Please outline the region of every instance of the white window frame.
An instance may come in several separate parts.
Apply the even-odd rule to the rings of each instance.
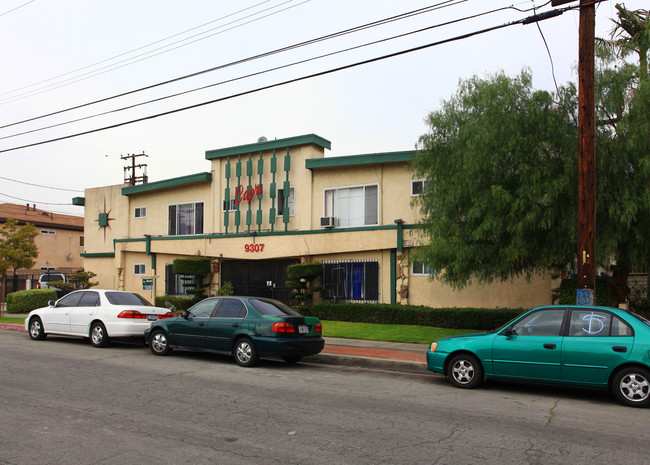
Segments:
[[[133,274],[136,275],[145,275],[146,273],[146,264],[142,263],[135,263],[133,266]]]
[[[427,183],[430,181],[426,179],[419,179],[417,180],[412,180],[411,183],[411,197],[416,197],[421,195],[425,188]],[[421,185],[420,190],[417,194],[414,189],[417,184]]]
[[[378,184],[366,184],[364,185],[346,186],[324,189],[323,196],[323,209],[325,217],[333,217],[337,218],[337,227],[350,227],[377,226],[381,224],[380,213],[380,190]],[[362,194],[363,211],[360,216],[364,219],[360,224],[350,224],[351,216],[343,217],[343,213],[341,210],[339,198],[342,191],[350,191],[356,189],[363,189]],[[366,210],[367,202],[367,195],[368,189],[375,187],[376,197],[376,206],[375,208],[376,222],[372,223],[367,222],[369,214]],[[349,203],[345,207],[346,211],[349,212]],[[328,192],[332,192],[332,196],[328,196]]]
[[[134,210],[134,218],[137,219],[142,219],[147,218],[147,207],[135,207]]]
[[[411,275],[414,276],[433,276],[434,274],[428,266],[422,262],[414,261],[411,264]],[[416,266],[421,267],[421,271],[416,271]]]
[[[231,211],[237,211],[238,207],[235,199],[231,198],[229,201],[230,205],[228,209],[226,209],[226,201],[224,198],[222,201],[222,212]]]
[[[294,218],[295,214],[295,191],[294,186],[290,186],[290,194],[288,198],[289,200],[288,204],[289,210],[289,216]],[[280,196],[280,192],[282,192],[285,190],[282,188],[278,188],[276,194],[277,214],[276,219],[281,218],[284,214],[280,212],[281,210],[279,202]]]

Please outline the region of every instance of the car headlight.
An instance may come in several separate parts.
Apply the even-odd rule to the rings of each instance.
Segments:
[[[435,352],[436,348],[437,348],[438,344],[437,342],[432,342],[429,348],[429,351],[434,352]]]

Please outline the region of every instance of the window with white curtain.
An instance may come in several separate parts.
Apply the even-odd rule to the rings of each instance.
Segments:
[[[168,226],[168,232],[169,236],[199,234],[203,234],[203,217],[204,205],[202,201],[195,203],[187,203],[183,204],[169,205]]]
[[[337,218],[337,225],[340,227],[348,227],[370,225],[378,225],[378,185],[369,185],[367,186],[349,187],[325,190],[325,216]]]

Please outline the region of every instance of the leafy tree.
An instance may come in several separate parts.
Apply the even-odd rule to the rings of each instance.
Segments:
[[[38,256],[38,250],[35,244],[35,237],[39,234],[33,225],[29,224],[19,227],[17,221],[9,218],[5,223],[0,226],[0,274],[2,277],[0,291],[0,317],[4,306],[4,298],[6,286],[6,273],[8,269],[31,268]]]
[[[456,287],[466,286],[473,280],[484,283],[564,267],[575,259],[577,246],[578,141],[576,88],[572,83],[560,88],[557,95],[532,89],[530,72],[523,71],[518,77],[510,78],[500,73],[485,79],[474,77],[461,83],[456,94],[428,116],[429,132],[421,137],[412,165],[415,175],[431,180],[418,200],[422,215],[422,231],[430,243],[417,254],[446,283]],[[597,80],[597,179],[596,259],[605,267],[615,259],[614,282],[625,282],[630,268],[641,265],[650,254],[650,112],[650,90],[646,80],[638,79],[638,66],[614,61],[616,57],[601,48]],[[624,293],[615,295],[614,305],[624,298]]]
[[[88,289],[99,284],[96,282],[92,282],[91,279],[97,276],[96,273],[89,271],[79,271],[74,273],[70,273],[66,275],[66,281],[53,281],[49,283],[49,286],[62,289],[65,294],[77,289]]]

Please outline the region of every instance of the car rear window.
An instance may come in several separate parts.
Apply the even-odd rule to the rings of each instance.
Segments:
[[[126,292],[106,292],[105,296],[110,303],[114,305],[131,305],[152,306],[152,304],[138,294]]]
[[[42,275],[40,279],[41,282],[62,281],[64,280],[64,279],[63,275],[59,274],[50,274],[48,275]]]
[[[273,300],[261,299],[249,299],[249,303],[262,315],[279,316],[300,316],[300,314],[296,312],[286,305],[278,301]]]

